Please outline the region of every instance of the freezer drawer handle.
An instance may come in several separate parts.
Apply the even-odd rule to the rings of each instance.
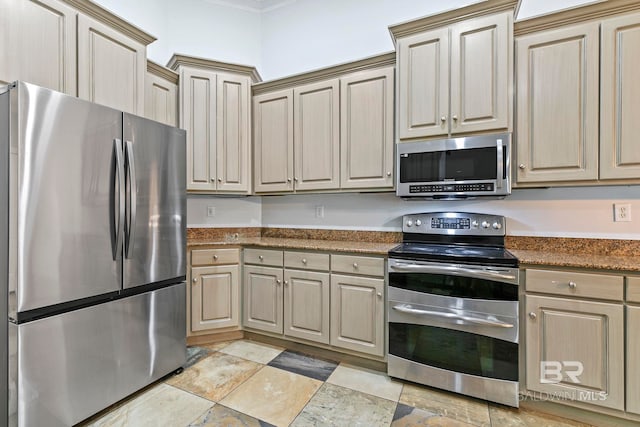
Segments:
[[[124,173],[124,164],[122,144],[120,139],[114,139],[114,147],[117,173],[114,179],[114,188],[113,186],[114,196],[117,192],[117,201],[115,195],[113,203],[118,203],[117,214],[114,206],[112,206],[114,213],[115,244],[113,250],[113,259],[116,260],[120,257],[120,251],[122,247],[123,231],[125,213],[124,184],[125,180]],[[115,179],[117,179],[117,184],[115,183]]]
[[[137,208],[137,180],[135,166],[135,160],[132,141],[126,141],[126,160],[128,176],[127,179],[128,204],[129,210],[127,229],[126,249],[125,254],[126,258],[131,258],[132,256],[135,237],[135,231]]]

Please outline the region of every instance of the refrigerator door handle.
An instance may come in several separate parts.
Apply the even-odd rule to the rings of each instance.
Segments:
[[[114,222],[117,222],[114,227],[115,233],[115,244],[113,250],[113,259],[116,260],[121,256],[120,252],[122,247],[123,234],[123,230],[125,214],[124,181],[125,183],[124,162],[124,156],[121,139],[114,139],[114,146],[117,174],[116,173],[117,182],[117,186],[114,179],[114,194],[117,193],[117,201],[114,196],[114,203],[118,204],[117,212],[114,216]],[[113,208],[115,213],[115,205]]]
[[[127,229],[127,237],[125,247],[125,258],[131,258],[133,253],[133,246],[135,238],[135,230],[137,207],[137,179],[135,167],[135,159],[133,147],[133,142],[126,140],[126,160],[128,172],[127,198],[129,210]]]

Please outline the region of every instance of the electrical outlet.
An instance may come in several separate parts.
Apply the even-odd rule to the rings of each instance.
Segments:
[[[631,222],[631,204],[626,203],[624,204],[618,203],[614,205],[614,222]]]
[[[207,216],[210,217],[215,217],[216,213],[216,209],[215,206],[208,206],[207,209]]]
[[[316,218],[324,218],[324,206],[320,205],[315,207],[315,214]]]

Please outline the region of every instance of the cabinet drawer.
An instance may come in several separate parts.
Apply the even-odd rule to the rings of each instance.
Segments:
[[[526,291],[532,291],[560,295],[602,299],[620,301],[623,299],[623,276],[563,271],[528,269],[526,271]]]
[[[384,276],[384,258],[374,257],[353,256],[343,255],[332,255],[331,260],[331,266],[332,272],[336,272],[357,274],[375,276]]]
[[[640,276],[632,276],[626,278],[626,297],[627,301],[636,303],[640,303]]]
[[[290,268],[303,269],[320,270],[329,271],[329,255],[325,254],[309,252],[292,252],[286,251],[284,254],[284,266]]]
[[[247,264],[265,265],[276,266],[283,266],[283,252],[278,250],[258,249],[244,249],[244,262]]]
[[[194,266],[216,265],[231,264],[238,264],[240,259],[239,253],[239,249],[195,249],[191,251],[191,265]]]

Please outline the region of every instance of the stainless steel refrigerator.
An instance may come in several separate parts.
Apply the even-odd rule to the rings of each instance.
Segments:
[[[1,350],[0,386],[2,390],[0,424],[27,426],[71,426],[179,368],[186,362],[185,288],[186,266],[186,189],[185,131],[19,81],[0,90],[0,275],[4,289],[0,294],[0,310],[7,320],[0,329],[0,342],[8,344]]]

